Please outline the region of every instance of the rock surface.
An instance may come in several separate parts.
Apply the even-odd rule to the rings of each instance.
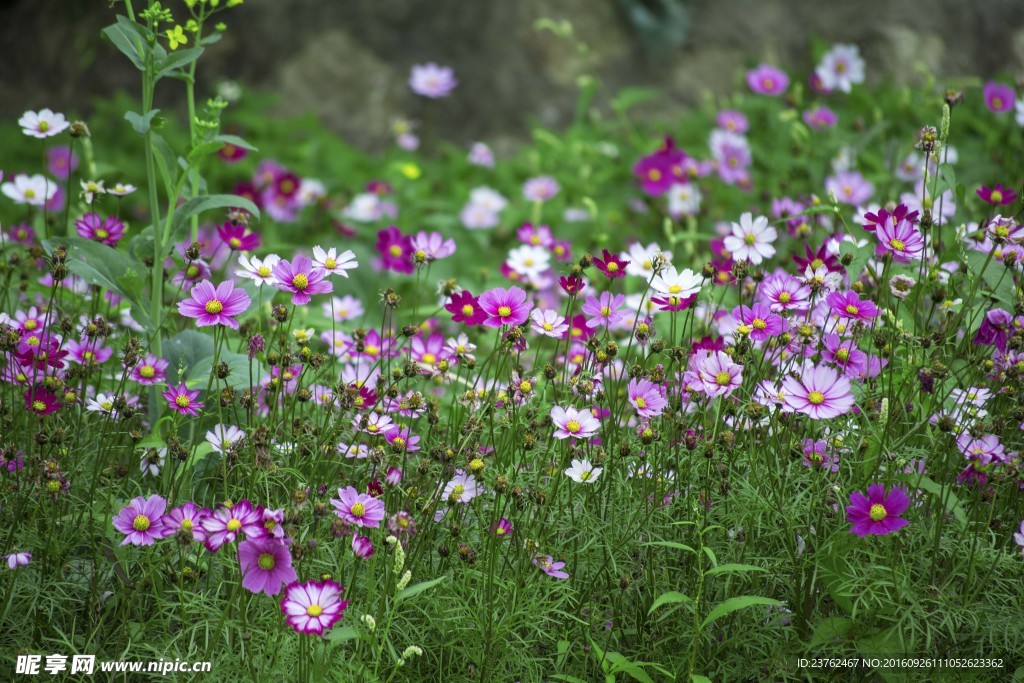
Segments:
[[[372,148],[389,143],[394,118],[421,119],[455,142],[524,137],[530,120],[557,127],[571,120],[577,95],[576,78],[587,73],[600,79],[607,94],[629,85],[658,86],[666,96],[642,112],[646,116],[665,115],[699,100],[704,93],[726,93],[738,85],[740,70],[759,60],[773,61],[804,74],[810,67],[811,38],[858,43],[866,59],[870,80],[888,77],[903,83],[919,77],[921,65],[942,76],[1014,74],[1024,66],[1024,4],[1018,0],[967,2],[959,0],[865,0],[854,3],[823,3],[807,0],[455,0],[250,0],[223,16],[230,28],[224,40],[210,49],[201,66],[201,86],[208,95],[218,80],[231,77],[249,87],[279,92],[281,115],[314,111],[333,129],[358,146]],[[138,91],[137,72],[99,34],[120,8],[120,3],[55,0],[8,0],[0,3],[0,116],[9,121],[26,109],[48,106],[86,116],[90,101],[123,88]],[[452,98],[427,104],[407,91],[409,67],[425,60],[453,66],[461,85]],[[655,47],[629,12],[653,10],[648,27],[659,28],[657,10],[671,4],[688,14],[689,27]],[[158,96],[165,107],[181,101],[171,81]],[[544,18],[549,28],[537,28]]]

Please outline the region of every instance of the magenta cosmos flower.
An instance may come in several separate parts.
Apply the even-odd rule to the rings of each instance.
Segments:
[[[384,269],[406,274],[414,273],[415,267],[413,259],[414,250],[411,236],[405,235],[395,226],[391,226],[378,232],[377,237],[376,248],[381,257],[381,265]]]
[[[276,288],[292,293],[292,305],[304,305],[309,303],[312,295],[333,292],[333,284],[326,278],[327,274],[325,270],[314,266],[312,260],[306,256],[298,255],[291,261],[283,260],[275,265],[272,272],[276,282],[272,283]]]
[[[1001,113],[1009,111],[1014,107],[1015,99],[1015,93],[1013,88],[1008,85],[992,81],[987,83],[983,89],[983,95],[986,106],[992,113]]]
[[[257,506],[253,506],[247,499],[242,499],[229,507],[224,505],[203,516],[200,522],[205,536],[204,543],[208,550],[215,553],[224,545],[235,541],[240,532],[250,539],[262,538],[267,536],[266,530],[262,523],[263,519],[262,510]]]
[[[992,205],[999,205],[1003,206],[1011,204],[1017,199],[1018,195],[1014,190],[1005,187],[1001,184],[997,183],[994,187],[990,188],[984,185],[976,191],[979,198]]]
[[[802,116],[805,123],[810,127],[814,129],[821,129],[834,126],[837,122],[837,116],[832,110],[824,106],[817,106],[804,112]]]
[[[586,323],[587,327],[594,328],[603,326],[608,327],[619,323],[626,317],[626,312],[621,309],[625,299],[624,295],[604,291],[597,297],[589,296],[582,307],[582,313],[590,316]]]
[[[215,287],[210,280],[202,280],[190,290],[190,298],[178,303],[178,310],[182,316],[196,319],[196,327],[222,325],[238,330],[239,324],[234,318],[247,310],[252,302],[249,296],[243,289],[236,288],[234,283],[228,280]]]
[[[600,427],[600,422],[590,410],[579,411],[571,406],[567,407],[553,406],[550,412],[550,416],[555,426],[554,437],[560,439],[572,438],[583,439],[591,438]]]
[[[566,564],[564,561],[555,562],[553,557],[549,555],[545,557],[535,557],[532,562],[549,576],[560,579],[565,579],[569,578],[569,574],[563,570]]]
[[[252,251],[258,248],[261,244],[261,239],[259,235],[255,233],[247,232],[247,227],[244,225],[227,222],[217,227],[217,233],[222,242],[227,245],[231,250],[238,251]]]
[[[445,305],[445,309],[451,313],[453,322],[458,323],[463,323],[469,326],[477,326],[484,323],[488,316],[481,307],[478,300],[468,291],[463,291],[452,294],[449,303]]]
[[[762,64],[747,73],[747,82],[752,91],[758,94],[777,96],[785,92],[789,84],[789,79],[785,72],[775,67],[766,64]]]
[[[361,494],[352,486],[338,490],[339,499],[331,499],[331,503],[336,509],[336,515],[343,520],[356,526],[373,528],[379,527],[385,516],[385,506],[383,502],[367,494]]]
[[[788,376],[782,382],[785,403],[783,408],[784,412],[798,412],[806,415],[812,419],[829,419],[848,413],[854,404],[850,382],[844,377],[840,377],[834,369],[826,366],[805,366],[799,379]]]
[[[527,293],[518,287],[514,286],[508,289],[498,288],[489,290],[480,295],[479,300],[480,307],[487,316],[483,322],[485,326],[498,328],[506,325],[517,326],[525,322],[528,318],[533,305],[527,301]]]
[[[298,633],[321,635],[341,618],[349,601],[340,599],[344,588],[332,580],[322,582],[310,581],[303,583],[293,582],[286,587],[281,602],[281,608],[288,624]]]
[[[610,278],[621,278],[626,276],[626,268],[631,262],[611,253],[606,249],[602,249],[602,258],[593,258],[594,265],[604,274]]]
[[[632,379],[629,383],[627,389],[628,400],[635,408],[640,417],[656,417],[662,413],[667,403],[662,387],[646,379]]]
[[[411,70],[408,83],[410,88],[415,94],[432,99],[438,99],[446,97],[457,87],[458,82],[451,67],[443,67],[432,62],[420,65],[414,65]]]
[[[204,407],[203,403],[197,401],[200,391],[198,390],[189,390],[183,381],[178,386],[174,387],[168,384],[168,390],[161,394],[168,404],[171,409],[183,415],[198,416],[198,410]]]
[[[105,219],[101,219],[97,213],[87,213],[74,223],[79,236],[91,240],[100,242],[108,246],[116,246],[118,242],[124,235],[125,231],[123,222],[114,216],[109,216]]]
[[[131,378],[136,382],[143,385],[151,385],[164,382],[166,378],[166,372],[169,362],[152,354],[147,354],[132,370]]]
[[[26,409],[40,415],[48,415],[59,409],[61,405],[56,395],[52,392],[40,385],[29,388],[26,392],[25,399]]]
[[[296,581],[297,577],[288,548],[283,544],[271,538],[253,539],[238,544],[238,559],[243,577],[242,586],[253,593],[264,593],[268,595],[276,595],[280,593],[283,586]]]
[[[868,487],[867,496],[859,492],[853,492],[850,497],[850,505],[846,507],[847,519],[852,525],[850,531],[861,537],[868,535],[886,535],[907,525],[908,521],[899,516],[908,508],[910,500],[905,490],[896,486],[887,494],[882,483],[874,483]]]
[[[113,520],[113,524],[116,529],[126,535],[121,545],[126,545],[130,544],[144,546],[153,545],[155,541],[166,537],[173,531],[165,525],[163,518],[166,507],[166,500],[157,494],[147,498],[138,497],[131,500],[129,504],[122,508]]]
[[[729,355],[720,350],[706,351],[691,356],[692,371],[686,373],[685,379],[690,387],[705,394],[710,398],[721,396],[727,396],[743,384],[743,366],[735,363]]]

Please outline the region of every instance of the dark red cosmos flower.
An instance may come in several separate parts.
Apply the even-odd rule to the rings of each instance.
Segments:
[[[451,313],[453,322],[466,324],[468,326],[476,326],[481,325],[488,316],[481,307],[477,298],[468,291],[462,291],[452,295],[449,303],[445,305],[445,309]]]
[[[1003,206],[1011,204],[1017,199],[1018,195],[1014,190],[1005,187],[1001,184],[997,183],[993,188],[983,186],[975,192],[984,201],[992,205]]]
[[[602,258],[593,258],[593,262],[597,268],[609,278],[618,278],[625,277],[626,273],[625,268],[630,262],[619,257],[613,254],[606,249],[602,249]]]
[[[905,204],[899,204],[891,213],[883,208],[876,213],[867,212],[864,216],[865,222],[862,227],[867,231],[875,232],[877,228],[885,223],[886,219],[892,217],[894,225],[901,221],[906,220],[913,224],[918,223],[919,213],[917,210],[910,212],[908,208]]]
[[[812,251],[809,245],[804,244],[805,256],[794,255],[793,259],[799,266],[802,271],[810,266],[815,270],[820,267],[824,266],[831,272],[840,272],[844,269],[835,255],[829,253],[825,245],[818,248],[817,251]]]
[[[59,408],[60,404],[55,394],[40,385],[37,385],[26,390],[25,401],[27,410],[42,415],[49,415]]]
[[[559,278],[559,283],[564,292],[570,295],[575,295],[580,293],[585,287],[585,283],[581,278],[574,276],[564,276]]]
[[[261,244],[261,239],[259,235],[251,232],[247,234],[245,225],[227,222],[216,227],[218,235],[223,242],[228,245],[230,249],[238,251],[252,251],[258,248]]]

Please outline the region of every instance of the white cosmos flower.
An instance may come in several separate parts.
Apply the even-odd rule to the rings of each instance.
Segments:
[[[221,424],[218,424],[206,434],[205,438],[211,445],[216,452],[223,454],[245,437],[245,432],[238,427],[233,425],[229,426]]]
[[[508,201],[505,197],[495,190],[489,187],[482,186],[476,188],[471,191],[469,199],[469,203],[479,206],[493,213],[497,213],[501,211],[508,205]]]
[[[547,271],[550,265],[550,252],[546,248],[530,245],[523,245],[511,250],[507,262],[509,268],[526,278],[533,279]]]
[[[41,174],[29,176],[25,174],[17,174],[12,181],[6,182],[0,185],[0,191],[18,204],[25,204],[33,206],[43,206],[55,196],[58,186],[55,181],[51,181]]]
[[[282,259],[277,254],[271,254],[262,259],[248,256],[243,254],[239,256],[238,262],[243,268],[234,272],[239,277],[253,280],[257,286],[269,285],[273,285],[278,281],[272,274],[273,269],[277,263]]]
[[[114,397],[100,392],[96,397],[88,400],[86,407],[88,411],[106,414],[114,414],[114,407],[113,405]]]
[[[653,278],[651,286],[656,292],[678,298],[686,298],[700,291],[703,281],[703,277],[688,268],[678,272],[674,266],[669,266]]]
[[[764,259],[771,258],[777,252],[773,244],[778,236],[777,230],[769,225],[767,216],[758,216],[755,220],[750,212],[745,212],[740,217],[739,222],[732,223],[732,233],[724,238],[724,246],[736,261],[748,260],[754,264],[760,264]]]
[[[595,467],[588,460],[572,459],[571,466],[564,471],[567,476],[574,481],[582,483],[594,483],[603,471],[603,468]]]
[[[627,274],[650,279],[654,272],[654,268],[658,256],[663,255],[669,262],[672,255],[668,252],[663,253],[658,243],[651,243],[645,247],[638,242],[631,245],[627,252],[620,254],[622,258],[630,261],[625,268]]]
[[[703,194],[695,183],[674,183],[667,193],[669,214],[675,217],[682,216],[691,216],[699,213]]]
[[[22,132],[28,136],[40,139],[51,137],[59,134],[68,128],[70,124],[63,114],[54,112],[47,108],[38,112],[26,111],[17,124],[22,127]]]
[[[347,270],[358,268],[358,263],[354,254],[351,250],[347,250],[339,255],[336,248],[330,248],[327,252],[318,245],[313,248],[314,258],[313,263],[322,268],[330,275],[340,275],[348,279]]]

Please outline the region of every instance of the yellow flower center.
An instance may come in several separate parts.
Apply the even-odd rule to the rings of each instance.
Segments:
[[[102,239],[109,237],[109,233],[106,229],[100,228],[95,231],[96,236]]]
[[[898,239],[894,238],[889,240],[889,246],[897,251],[901,251],[905,250],[905,243]]]
[[[658,169],[651,169],[648,173],[649,179],[654,182],[658,182],[661,178],[662,174]]]
[[[585,481],[589,480],[593,472],[589,470],[581,472],[579,475],[578,474],[580,481]]]
[[[845,348],[841,348],[836,351],[835,356],[840,362],[845,362],[849,359],[850,355],[850,351]]]
[[[825,399],[824,395],[820,392],[816,391],[811,391],[808,395],[808,401],[813,405],[819,405],[823,403]]]
[[[755,318],[752,323],[753,328],[757,330],[762,330],[766,329],[767,325],[765,320],[759,318]]]
[[[812,269],[816,270],[824,265],[823,259],[817,258],[813,259],[810,264]]]
[[[180,525],[180,529],[187,531],[192,531],[194,527],[192,520],[188,519],[183,519]]]
[[[610,312],[611,312],[609,307],[608,306],[604,306],[600,308],[601,316],[605,317],[609,316]]]
[[[100,407],[105,411],[109,411],[112,409],[113,405],[112,401],[107,400],[109,401],[104,401],[100,403]]]
[[[353,517],[360,518],[364,517],[366,513],[366,509],[364,504],[360,502],[357,502],[350,507],[350,513]]]
[[[327,258],[324,262],[324,267],[329,270],[333,270],[337,267],[337,263],[335,259],[331,258]]]
[[[258,559],[258,566],[265,571],[269,571],[275,568],[276,564],[275,557],[269,553],[262,553]]]
[[[227,523],[226,527],[229,532],[236,533],[242,528],[242,524],[238,519],[232,519]]]
[[[401,246],[397,245],[390,246],[389,252],[391,256],[396,258],[402,256],[402,250]]]
[[[268,278],[271,274],[271,269],[264,265],[257,268],[257,274],[262,278]]]
[[[134,518],[133,523],[133,527],[136,531],[143,532],[149,529],[151,525],[150,519],[146,515],[139,514]]]
[[[751,326],[747,325],[741,325],[737,327],[737,332],[744,335],[748,335],[752,330]]]
[[[484,467],[484,461],[480,458],[475,458],[469,462],[469,466],[470,470],[474,472],[480,472]]]
[[[32,405],[34,410],[38,412],[43,412],[47,407],[43,401],[35,400]]]
[[[859,315],[859,308],[852,304],[846,305],[845,311],[850,315]]]
[[[635,397],[635,401],[637,408],[644,409],[647,405],[646,400],[642,397]]]
[[[503,536],[507,533],[504,527],[503,527],[498,526],[495,530],[495,534],[498,536]]]
[[[207,313],[213,315],[221,313],[223,309],[223,303],[216,299],[212,299],[206,303],[204,308]]]
[[[307,615],[314,618],[318,617],[324,612],[321,606],[314,604],[307,607]]]
[[[238,249],[241,245],[241,241],[238,237],[233,237],[229,239],[229,245],[234,249]]]
[[[573,434],[578,433],[581,429],[580,423],[576,420],[570,420],[565,427],[566,431]]]
[[[24,329],[28,331],[33,330],[38,326],[37,321],[33,320],[26,320],[23,325]]]
[[[437,360],[435,355],[431,353],[426,353],[422,355],[421,361],[432,366]]]
[[[510,306],[501,306],[498,310],[498,315],[503,318],[510,317],[512,312]]]
[[[294,276],[292,280],[292,285],[298,290],[302,290],[306,289],[309,285],[308,277],[304,274],[300,273]]]
[[[751,233],[744,236],[744,241],[746,245],[751,246],[755,244],[757,239],[755,234]]]
[[[38,126],[38,132],[47,132],[50,127],[48,121],[39,121]]]
[[[722,386],[726,386],[731,383],[732,379],[731,375],[728,372],[722,371],[716,374],[715,380],[718,385]]]
[[[33,347],[38,346],[41,342],[40,338],[36,336],[31,336],[26,340],[26,344]]]
[[[792,297],[790,293],[786,292],[783,292],[778,295],[779,302],[784,304],[790,302]]]
[[[998,203],[1002,201],[1003,197],[1002,193],[997,190],[993,190],[990,194],[990,199],[992,203]]]
[[[188,396],[180,395],[175,398],[175,403],[178,407],[183,408],[187,408],[191,405],[191,401]]]
[[[877,522],[884,520],[887,516],[887,512],[885,508],[882,504],[873,504],[870,509],[869,515],[872,520]]]
[[[619,269],[619,265],[615,262],[610,262],[606,264],[606,269],[610,272],[617,272]]]
[[[465,488],[463,484],[458,484],[453,487],[451,496],[457,498],[461,496],[465,492]]]
[[[520,383],[519,388],[522,392],[527,393],[532,390],[532,385],[530,381],[525,380]]]
[[[146,379],[152,379],[155,375],[155,367],[148,365],[140,367],[139,372],[140,376]]]

